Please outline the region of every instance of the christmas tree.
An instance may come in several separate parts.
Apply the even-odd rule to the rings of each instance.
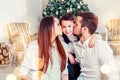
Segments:
[[[63,15],[67,13],[72,12],[76,15],[78,14],[78,11],[83,11],[84,12],[89,11],[88,4],[84,3],[83,0],[49,0],[48,4],[44,10],[43,9],[42,15],[43,17],[48,16],[57,16],[55,17],[59,18]]]

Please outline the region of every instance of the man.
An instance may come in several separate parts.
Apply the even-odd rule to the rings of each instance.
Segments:
[[[98,19],[94,14],[90,12],[86,12],[86,13],[79,14],[76,20],[76,24],[74,28],[74,34],[78,36],[80,39],[80,40],[74,43],[74,48],[76,55],[77,60],[80,62],[81,68],[81,72],[82,72],[77,80],[81,80],[81,77],[84,77],[85,79],[86,80],[118,80],[117,71],[113,57],[113,53],[112,50],[106,42],[100,39],[96,40],[96,42],[95,47],[91,48],[89,48],[88,43],[91,38],[92,34],[96,31],[97,27]],[[107,71],[105,71],[106,69],[107,67]]]

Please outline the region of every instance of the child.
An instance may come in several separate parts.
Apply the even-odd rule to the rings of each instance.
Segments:
[[[73,29],[74,25],[75,17],[72,13],[68,13],[68,14],[63,15],[60,20],[60,23],[62,27],[62,33],[63,31],[62,39],[63,37],[62,42],[66,42],[64,43],[68,44],[76,40],[78,40],[78,38],[77,37],[73,35]],[[79,77],[80,72],[80,68],[79,64],[76,63],[78,62],[76,62],[74,53],[70,54],[68,54],[68,63],[67,68],[68,68],[68,73],[66,72],[65,71],[67,71],[67,70],[64,71],[63,74],[68,74],[69,78],[69,80],[73,80],[77,79],[78,75]],[[66,50],[69,50],[69,46],[68,49]]]
[[[65,50],[69,52],[65,52],[69,54],[67,54],[68,58],[67,68],[64,70],[63,74],[68,74],[69,78],[69,80],[76,80],[78,76],[79,76],[81,72],[80,71],[80,64],[76,61],[75,57],[76,57],[74,53],[72,53],[74,52],[70,53],[71,52],[70,48],[71,49],[69,45],[69,44],[73,44],[74,41],[78,41],[80,39],[74,35],[73,34],[73,28],[75,24],[75,17],[73,13],[68,13],[64,15],[63,15],[60,20],[60,26],[61,24],[63,34],[61,40],[64,46],[64,48],[67,48]],[[98,39],[102,36],[97,35],[99,36],[93,36],[94,37],[90,40],[89,45],[89,47],[92,47],[90,48],[94,47],[95,43],[95,38],[97,37]],[[68,69],[68,73],[66,72],[67,70],[66,69]],[[67,44],[67,46],[64,45]]]

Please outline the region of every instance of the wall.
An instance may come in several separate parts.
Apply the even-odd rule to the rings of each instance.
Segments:
[[[0,0],[0,42],[4,42],[9,43],[8,39],[8,35],[7,31],[6,24],[10,22],[19,22],[28,21],[30,24],[30,28],[31,26],[30,30],[31,34],[33,34],[37,32],[37,27],[38,27],[41,16],[42,6],[43,3],[42,0],[33,0],[35,1],[31,0]]]
[[[8,42],[8,35],[7,30],[5,24],[7,24],[7,23],[16,21],[17,22],[26,20],[25,19],[26,10],[25,5],[25,0],[0,0],[0,42]]]
[[[45,9],[47,4],[48,4],[49,0],[43,0],[43,3],[42,10]]]
[[[107,21],[114,18],[119,18],[120,20],[120,10],[119,6],[120,0],[84,0],[87,4],[88,2],[88,5],[91,11],[95,13],[97,16],[98,14],[99,20],[99,24],[98,31],[101,33],[105,32],[105,26]]]
[[[33,34],[37,32],[40,20],[42,13],[41,14],[42,9],[42,5],[44,1],[45,0],[33,0],[35,1],[31,0],[26,0],[26,13],[27,11],[26,16],[26,22],[27,20],[30,24],[30,29],[31,27],[30,31],[32,35]]]

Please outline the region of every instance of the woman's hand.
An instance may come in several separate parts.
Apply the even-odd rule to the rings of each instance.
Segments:
[[[89,42],[89,47],[92,48],[94,47],[97,39],[102,39],[102,36],[97,34],[93,34]]]

